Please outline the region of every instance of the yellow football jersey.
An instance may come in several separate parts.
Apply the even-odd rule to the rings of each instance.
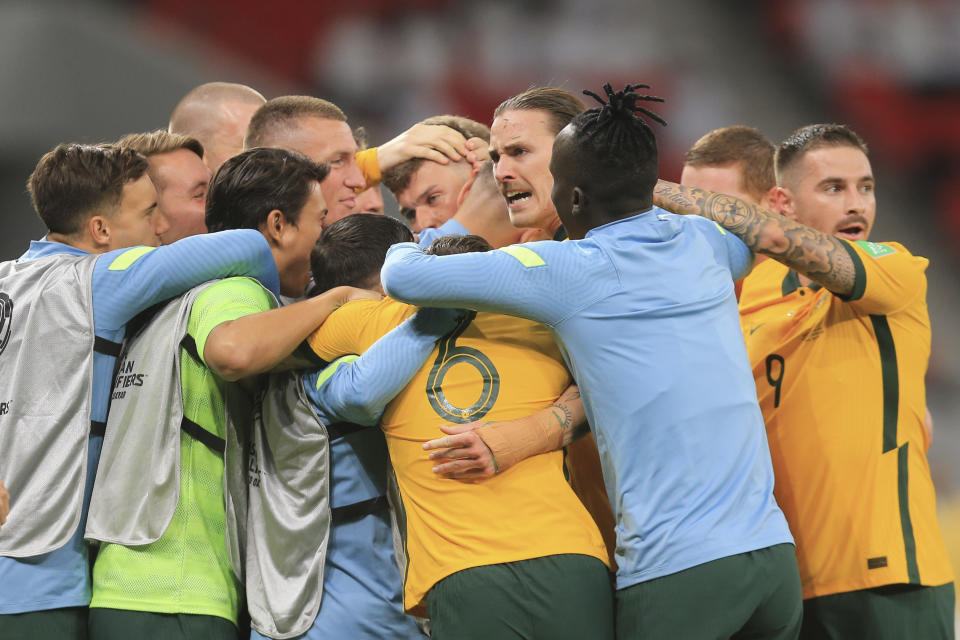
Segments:
[[[425,616],[424,599],[431,586],[450,574],[468,568],[559,554],[583,554],[607,561],[606,549],[596,525],[563,477],[562,452],[534,456],[485,481],[473,484],[437,477],[422,443],[443,436],[439,425],[470,422],[477,419],[500,420],[523,417],[550,405],[571,383],[559,351],[546,327],[527,320],[479,312],[472,321],[463,323],[442,341],[404,390],[387,407],[381,421],[401,495],[403,512],[399,514],[406,558],[404,577],[404,602],[406,610]],[[389,299],[352,301],[338,310],[307,340],[315,353],[326,361],[346,353],[359,353],[415,312],[415,308]]]
[[[797,274],[775,260],[766,260],[744,280],[740,300],[741,323],[767,429],[775,475],[775,494],[795,536],[804,599],[896,583],[939,585],[952,581],[953,575],[936,516],[934,491],[927,459],[923,424],[925,409],[925,377],[930,349],[931,334],[926,302],[926,259],[912,255],[898,243],[844,242],[856,266],[855,291],[846,299],[816,285],[801,286]]]

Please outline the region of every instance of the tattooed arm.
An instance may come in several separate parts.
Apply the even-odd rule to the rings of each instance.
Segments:
[[[443,477],[468,481],[483,480],[507,469],[523,459],[562,448],[589,432],[578,386],[572,385],[550,406],[524,418],[499,422],[476,422],[464,425],[441,426],[446,436],[424,443],[423,448],[431,452],[429,457],[437,464],[432,471]]]
[[[855,276],[854,264],[847,246],[839,239],[806,226],[796,221],[735,197],[660,180],[654,191],[654,204],[668,211],[682,215],[695,214],[714,221],[740,238],[751,250],[771,257],[822,285],[829,290],[840,295],[848,295],[853,292]]]

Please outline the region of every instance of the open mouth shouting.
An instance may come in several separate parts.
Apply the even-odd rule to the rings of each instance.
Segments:
[[[515,209],[522,208],[525,203],[529,202],[532,197],[532,192],[530,191],[515,189],[503,189],[502,192],[508,204],[508,208],[512,210]]]
[[[867,235],[868,226],[866,221],[861,218],[852,218],[843,221],[836,229],[835,235],[853,241],[865,240]]]

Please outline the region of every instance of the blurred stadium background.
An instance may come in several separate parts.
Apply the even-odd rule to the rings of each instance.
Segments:
[[[601,83],[645,82],[668,101],[658,109],[671,125],[659,132],[662,176],[677,180],[683,152],[706,131],[729,124],[753,124],[776,142],[798,126],[817,121],[846,121],[869,141],[878,182],[879,215],[873,240],[898,240],[929,260],[929,302],[934,334],[928,381],[928,402],[937,427],[930,455],[944,529],[952,548],[955,570],[960,568],[960,349],[958,279],[960,254],[960,4],[953,0],[674,0],[665,3],[652,0],[353,0],[349,2],[285,0],[0,0],[0,259],[13,259],[45,231],[31,207],[23,184],[41,154],[59,142],[115,140],[125,133],[165,128],[171,109],[185,92],[204,81],[221,80],[248,83],[268,97],[302,92],[330,99],[346,110],[352,125],[366,125],[372,145],[385,140],[426,116],[454,112],[489,124],[493,108],[505,97],[537,84],[597,89]]]

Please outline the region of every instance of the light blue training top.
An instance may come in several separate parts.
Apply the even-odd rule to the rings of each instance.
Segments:
[[[127,323],[139,313],[156,303],[174,297],[207,280],[232,276],[252,276],[276,294],[280,288],[272,252],[262,234],[254,230],[234,230],[188,238],[166,246],[149,250],[124,269],[109,270],[110,266],[118,256],[134,248],[119,249],[99,256],[92,277],[92,297],[95,335],[113,342],[122,342]],[[87,510],[102,443],[102,436],[90,435],[82,518],[75,533],[65,546],[52,552],[29,558],[0,557],[0,615],[89,605],[91,595],[90,572],[86,545],[83,540]],[[91,420],[105,423],[116,357],[94,352]],[[39,259],[59,254],[88,255],[86,251],[64,244],[43,239],[33,242],[19,261]]]
[[[470,231],[455,219],[451,218],[436,228],[425,228],[418,233],[418,245],[425,249],[429,247],[435,239],[445,236],[452,235],[470,235]]]
[[[740,327],[732,281],[748,273],[753,257],[742,242],[705,218],[676,216],[656,208],[594,229],[580,241],[527,243],[489,252],[437,257],[426,255],[414,244],[395,245],[388,253],[381,277],[388,295],[410,304],[459,307],[517,315],[550,326],[579,387],[601,457],[605,482],[617,524],[618,589],[717,559],[792,541],[787,523],[773,496],[774,477],[764,427]]]
[[[376,427],[387,403],[403,389],[433,351],[439,338],[456,328],[461,313],[448,310],[426,309],[409,318],[376,342],[358,358],[349,362],[341,360],[334,363],[335,371],[317,388],[317,382],[324,370],[311,371],[300,376],[303,386],[320,419],[327,425],[342,422],[371,427],[332,440],[330,444],[331,474],[331,507],[341,507],[386,494],[386,473],[389,462],[383,431]],[[342,635],[361,640],[409,640],[423,638],[413,618],[404,614],[402,604],[402,577],[395,560],[392,535],[386,520],[380,515],[359,524],[356,519],[340,522],[335,516],[327,553],[327,570],[324,575],[324,600],[311,628],[303,638],[310,640]],[[264,637],[253,631],[251,639]],[[339,529],[349,533],[338,536]]]

